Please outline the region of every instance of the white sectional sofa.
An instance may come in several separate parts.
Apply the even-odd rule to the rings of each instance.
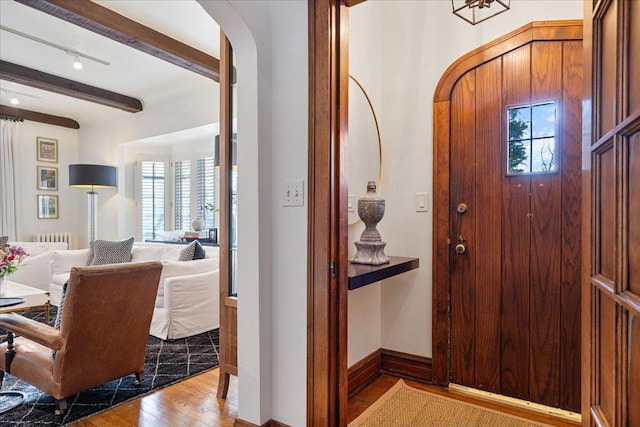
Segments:
[[[150,334],[161,339],[176,339],[194,335],[219,327],[219,259],[217,247],[205,247],[206,255],[204,259],[188,261],[178,261],[180,251],[184,249],[185,245],[148,243],[139,243],[135,242],[132,251],[132,262],[161,261],[163,265],[151,327]],[[54,251],[52,257],[49,282],[50,300],[53,305],[59,306],[63,285],[68,279],[72,267],[86,265],[90,249],[79,250]]]
[[[63,251],[67,249],[67,243],[61,242],[57,243],[47,242],[8,242],[12,246],[18,246],[23,248],[28,254],[21,263],[18,269],[9,276],[9,280],[46,291],[49,289],[49,265],[54,251]]]

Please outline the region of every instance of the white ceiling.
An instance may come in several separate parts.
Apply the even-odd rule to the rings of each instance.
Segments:
[[[165,92],[174,91],[178,88],[205,87],[217,83],[207,78],[46,14],[10,0],[0,0],[0,21],[1,25],[109,62],[109,66],[81,58],[84,68],[76,71],[72,66],[74,58],[63,51],[16,35],[6,31],[0,31],[0,59],[129,96],[140,99],[144,105]],[[114,11],[215,57],[219,57],[219,26],[195,0],[111,0],[96,2]],[[10,97],[16,96],[20,101],[19,108],[71,118],[81,123],[101,115],[112,108],[6,81],[0,79],[0,104],[10,106]],[[32,96],[16,95],[10,92],[17,92]]]

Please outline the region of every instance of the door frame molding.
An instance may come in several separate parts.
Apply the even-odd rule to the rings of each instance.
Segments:
[[[448,385],[450,372],[450,257],[451,253],[450,234],[450,141],[451,135],[450,112],[450,102],[453,88],[460,77],[472,69],[504,54],[535,41],[582,40],[582,20],[564,20],[533,22],[523,26],[462,56],[446,69],[439,81],[434,94],[434,124],[433,135],[434,139],[433,222],[433,231],[432,322],[433,322],[432,339],[433,384]]]
[[[309,84],[308,211],[307,282],[308,286],[307,331],[307,426],[346,426],[347,390],[347,240],[340,237],[348,235],[347,196],[347,122],[348,108],[340,108],[348,103],[348,6],[340,0],[308,0],[309,50]]]

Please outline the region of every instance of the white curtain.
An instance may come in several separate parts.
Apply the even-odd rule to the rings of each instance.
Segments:
[[[18,211],[19,207],[18,196],[16,189],[16,174],[17,170],[16,161],[16,152],[20,123],[14,120],[1,118],[0,123],[0,236],[9,236],[9,240],[17,241],[21,239],[18,224],[19,220]]]

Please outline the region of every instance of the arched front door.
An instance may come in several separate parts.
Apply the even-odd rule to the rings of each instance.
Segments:
[[[434,370],[439,372],[438,383],[454,383],[578,412],[580,408],[580,268],[582,45],[580,24],[572,21],[546,27],[530,24],[492,44],[492,50],[483,47],[462,58],[445,73],[435,97],[443,96],[447,86],[446,112],[436,101],[436,181],[434,259],[434,313],[436,317],[434,337]],[[443,342],[448,344],[449,357],[442,357]],[[446,80],[458,71],[457,79],[448,86]],[[474,54],[483,56],[470,67]],[[567,32],[557,37],[558,26]],[[449,370],[444,372],[441,364],[448,362]]]

